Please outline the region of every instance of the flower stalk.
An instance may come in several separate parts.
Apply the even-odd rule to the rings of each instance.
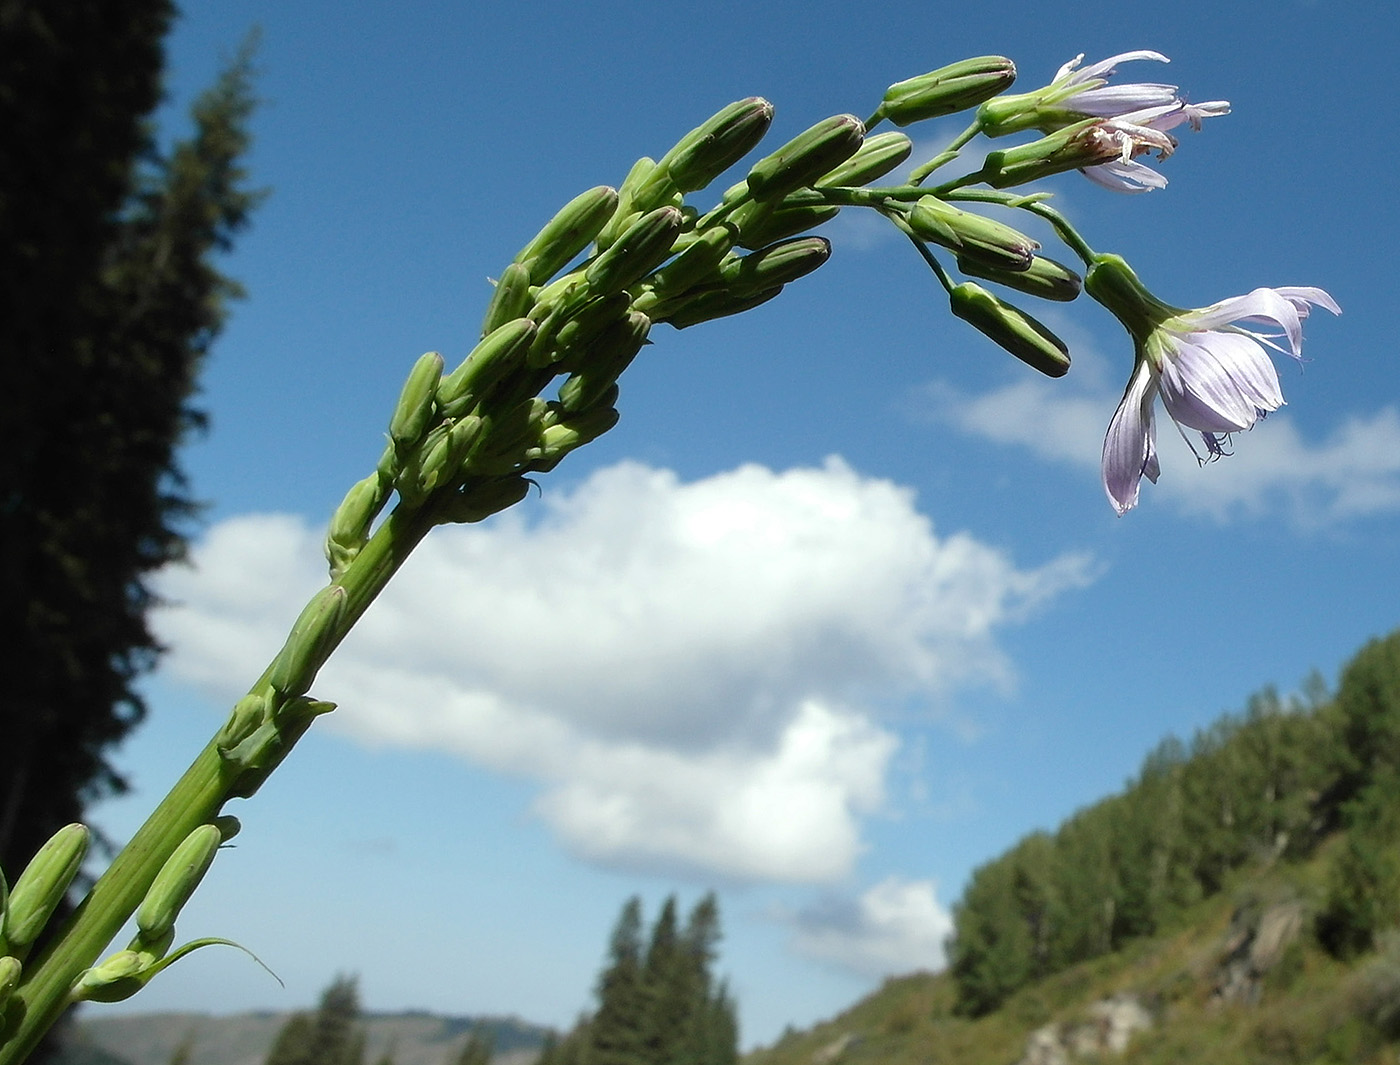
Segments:
[[[351,487],[329,522],[326,541],[329,580],[296,619],[281,651],[40,954],[27,953],[71,880],[87,839],[81,825],[64,830],[7,893],[0,882],[0,1065],[20,1063],[66,1007],[77,999],[115,1000],[136,992],[167,965],[212,939],[173,945],[180,910],[237,824],[222,811],[229,798],[251,797],[331,704],[310,695],[319,670],[424,537],[438,524],[480,521],[523,500],[539,475],[617,424],[620,377],[662,322],[681,329],[756,308],[828,261],[831,245],[811,232],[848,208],[872,209],[904,233],[947,294],[953,314],[1040,372],[1057,377],[1070,370],[1069,349],[1047,327],[979,282],[1062,303],[1085,290],[1122,320],[1135,342],[1135,372],[1105,446],[1105,484],[1119,513],[1134,504],[1140,476],[1156,477],[1150,404],[1159,392],[1173,418],[1202,432],[1208,448],[1278,405],[1259,362],[1241,346],[1270,342],[1230,322],[1272,320],[1297,354],[1301,319],[1312,304],[1338,310],[1320,289],[1264,290],[1193,313],[1158,302],[1119,260],[1097,254],[1039,190],[1006,191],[1072,168],[1123,192],[1166,183],[1134,158],[1150,148],[1164,157],[1176,143],[1166,130],[1228,111],[1227,104],[1186,105],[1173,86],[1107,84],[1116,62],[1165,57],[1133,51],[1082,69],[1074,59],[1043,89],[1007,97],[1016,67],[1001,56],[970,59],[890,86],[868,124],[848,114],[825,119],[759,160],[704,213],[686,202],[759,145],[773,118],[772,104],[753,96],[720,110],[660,157],[639,159],[617,188],[598,185],[567,202],[503,269],[486,308],[477,347],[454,369],[433,351],[416,360],[389,417],[388,442],[375,469]],[[867,135],[867,128],[886,118],[899,126],[976,108],[965,130],[902,181],[875,187],[909,159],[914,142],[902,132]],[[1039,131],[1040,140],[991,152],[980,170],[930,189],[922,183],[978,138]],[[1089,269],[1086,278],[1039,252],[1039,242],[981,211],[989,206],[1042,220]],[[129,948],[98,960],[133,914],[139,931]],[[1193,343],[1224,366],[1206,386],[1200,360],[1182,353]]]

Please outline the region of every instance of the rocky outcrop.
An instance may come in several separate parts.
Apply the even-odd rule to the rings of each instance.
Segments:
[[[1290,900],[1263,907],[1257,905],[1241,907],[1233,915],[1222,958],[1215,977],[1212,1000],[1221,1003],[1231,1002],[1253,1004],[1258,1001],[1264,976],[1278,963],[1287,948],[1296,938],[1303,926],[1304,908],[1300,901]]]
[[[1122,1053],[1135,1033],[1153,1028],[1153,1016],[1136,996],[1124,993],[1093,1003],[1081,1020],[1046,1025],[1032,1033],[1018,1065],[1069,1065],[1079,1059]]]

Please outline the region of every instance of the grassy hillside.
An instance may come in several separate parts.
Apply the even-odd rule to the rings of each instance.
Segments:
[[[1046,978],[1011,995],[1001,1007],[976,1019],[955,1014],[956,990],[949,975],[916,974],[895,979],[836,1018],[803,1032],[788,1032],[776,1045],[747,1055],[743,1065],[994,1065],[1110,1058],[1128,1065],[1162,1065],[1187,1062],[1214,1065],[1343,1063],[1361,1065],[1395,1062],[1400,1031],[1400,943],[1386,937],[1381,949],[1343,964],[1323,950],[1310,930],[1324,894],[1329,847],[1309,862],[1241,874],[1219,895],[1192,908],[1176,927]],[[1105,1002],[1136,1003],[1149,1027],[1132,1032],[1121,1055],[1105,1053]],[[1298,917],[1258,971],[1248,970],[1249,950],[1278,915]],[[1042,1057],[1027,1056],[1037,1032]]]
[[[188,1065],[261,1065],[289,1013],[258,1012],[226,1016],[179,1013],[135,1014],[109,1017],[94,1009],[81,1014],[62,1060],[53,1065],[168,1065],[181,1045],[189,1043]],[[492,1065],[526,1065],[535,1058],[548,1030],[513,1019],[448,1017],[415,1011],[389,1014],[367,1013],[361,1019],[366,1031],[366,1062],[376,1062],[391,1048],[395,1065],[446,1065],[454,1061],[474,1024],[494,1031],[496,1052]]]

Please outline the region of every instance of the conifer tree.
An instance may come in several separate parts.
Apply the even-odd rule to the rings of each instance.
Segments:
[[[357,978],[343,975],[336,977],[323,993],[317,1011],[313,1014],[303,1012],[292,1015],[279,1034],[266,1060],[266,1065],[363,1065],[365,1043],[363,1031],[359,1023],[360,1013]]]
[[[0,645],[22,669],[12,670],[0,711],[0,866],[12,879],[55,828],[78,819],[87,803],[125,787],[106,754],[139,721],[145,708],[133,684],[159,650],[146,622],[149,573],[179,555],[193,506],[173,458],[175,446],[200,417],[189,403],[200,362],[224,320],[226,299],[236,291],[212,262],[244,224],[256,197],[242,186],[250,109],[250,55],[245,51],[194,108],[194,134],[162,153],[148,118],[160,100],[164,38],[174,12],[170,0],[0,0],[0,122],[5,144],[0,186],[0,341],[7,371],[0,406],[7,450],[0,468]]]

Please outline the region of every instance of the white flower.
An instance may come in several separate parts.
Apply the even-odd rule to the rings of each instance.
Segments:
[[[1197,431],[1204,442],[1207,460],[1224,455],[1224,437],[1251,428],[1257,420],[1284,405],[1279,379],[1265,346],[1301,358],[1302,322],[1315,304],[1340,315],[1338,304],[1320,288],[1262,288],[1199,310],[1152,316],[1152,321],[1131,321],[1122,314],[1123,304],[1101,299],[1115,311],[1138,340],[1136,365],[1124,395],[1108,427],[1103,449],[1102,472],[1105,491],[1120,516],[1137,504],[1141,477],[1156,481],[1160,471],[1156,452],[1154,414],[1157,395],[1178,427]],[[1270,323],[1282,332],[1265,334],[1241,327],[1238,323]],[[1140,294],[1159,308],[1163,307],[1144,292]]]

